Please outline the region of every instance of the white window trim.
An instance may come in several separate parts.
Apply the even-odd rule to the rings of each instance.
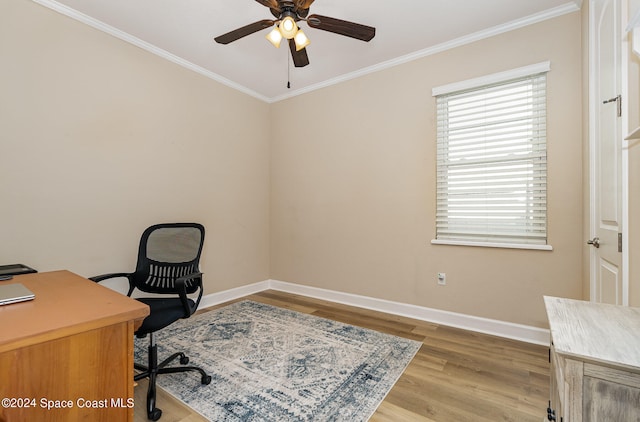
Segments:
[[[449,240],[433,239],[430,244],[439,245],[448,245],[461,246],[482,247],[499,248],[514,249],[526,249],[531,250],[552,251],[553,247],[548,244],[544,245],[530,244],[517,244],[505,243],[483,242],[457,241],[453,240]]]
[[[434,97],[464,90],[468,90],[484,86],[508,81],[514,79],[530,76],[539,73],[548,72],[551,70],[550,61],[547,61],[480,77],[439,86],[432,89],[432,96]],[[430,244],[437,245],[445,245],[498,248],[552,251],[553,247],[549,244],[544,245],[530,244],[518,244],[487,242],[479,242],[433,239]]]
[[[464,90],[467,90],[497,83],[505,82],[510,80],[533,75],[539,73],[550,71],[550,61],[539,63],[489,75],[457,82],[432,88],[432,96],[438,96]]]

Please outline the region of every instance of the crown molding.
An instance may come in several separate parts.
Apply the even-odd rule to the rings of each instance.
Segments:
[[[273,97],[268,101],[272,103],[280,101],[360,77],[372,73],[387,69],[445,51],[478,41],[521,28],[580,10],[582,0],[575,0],[563,5],[519,19],[484,30],[480,31],[415,52],[340,76],[323,82],[305,87],[280,96]]]
[[[274,103],[354,79],[445,51],[491,37],[580,10],[583,0],[573,0],[563,5],[551,9],[468,35],[393,59],[290,92],[280,96],[268,97],[177,56],[105,23],[75,10],[54,0],[31,0],[34,2],[136,46],[236,90],[268,103]]]
[[[57,12],[115,37],[174,63],[185,68],[195,72],[231,88],[256,98],[265,102],[270,102],[269,98],[206,69],[136,37],[80,12],[65,5],[61,4],[54,0],[32,0],[32,1]]]

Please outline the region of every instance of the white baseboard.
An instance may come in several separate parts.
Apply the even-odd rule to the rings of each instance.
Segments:
[[[199,307],[208,307],[255,293],[270,289],[334,302],[415,319],[487,334],[545,346],[549,345],[550,337],[549,330],[535,327],[457,313],[375,298],[274,280],[267,280],[260,282],[204,296]]]
[[[233,300],[269,289],[270,287],[270,280],[263,281],[215,293],[206,295],[202,297],[199,307],[199,309],[205,308],[220,304],[228,301]]]

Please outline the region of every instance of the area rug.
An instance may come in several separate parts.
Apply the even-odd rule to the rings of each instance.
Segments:
[[[155,334],[160,361],[175,351],[185,351],[190,358],[190,363],[202,367],[213,379],[210,385],[201,385],[199,373],[162,374],[156,383],[168,392],[211,421],[285,422],[290,421],[365,421],[369,419],[422,345],[418,342],[293,311],[250,301],[243,301],[180,321]],[[137,362],[146,362],[148,339],[136,339],[135,358]]]

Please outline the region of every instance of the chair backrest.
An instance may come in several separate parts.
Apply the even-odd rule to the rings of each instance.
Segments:
[[[175,282],[177,278],[199,272],[199,262],[204,240],[204,227],[197,223],[168,223],[151,226],[143,232],[140,242],[136,270],[132,279],[133,287],[148,293],[177,293]],[[185,282],[187,293],[194,293],[201,284],[201,277],[197,276]]]

